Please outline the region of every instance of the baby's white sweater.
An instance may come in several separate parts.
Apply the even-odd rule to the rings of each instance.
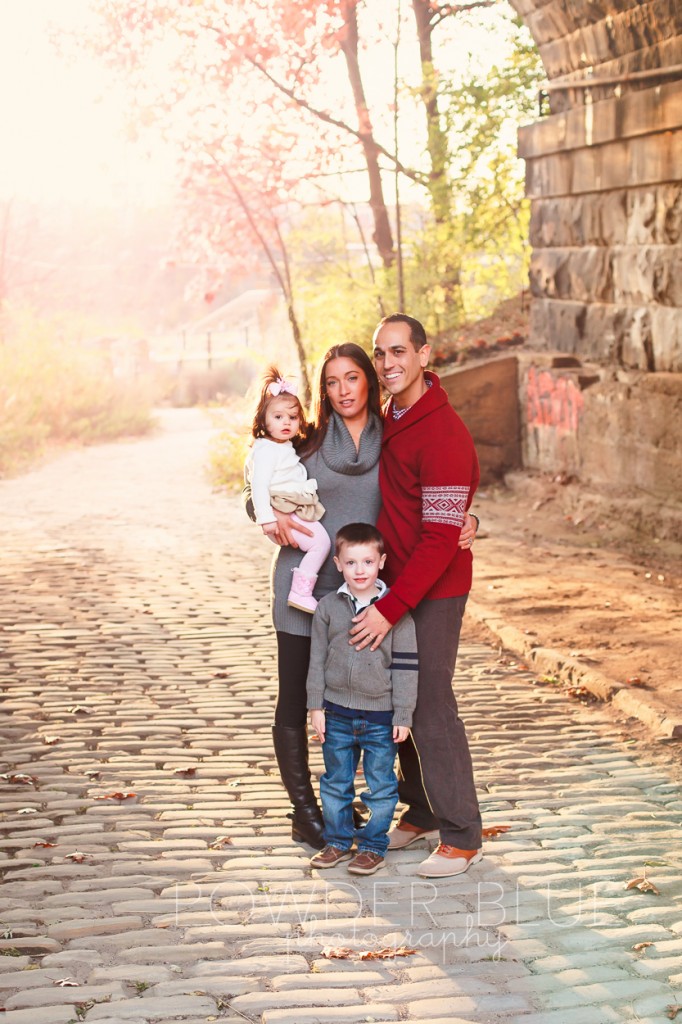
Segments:
[[[258,524],[273,522],[276,518],[270,503],[270,495],[277,494],[305,493],[315,497],[317,489],[316,479],[308,479],[305,467],[296,453],[291,441],[276,442],[266,438],[256,438],[245,463],[245,477],[251,488],[252,500]]]

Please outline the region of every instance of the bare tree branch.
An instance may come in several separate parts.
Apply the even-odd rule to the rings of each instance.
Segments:
[[[364,145],[369,145],[378,153],[384,156],[402,173],[415,182],[426,187],[428,183],[428,177],[415,169],[406,167],[390,152],[373,138],[369,139],[368,134],[354,128],[346,122],[336,118],[327,112],[315,106],[296,94],[294,90],[278,80],[262,65],[255,58],[245,55],[245,59],[269,81],[277,89],[300,107],[307,111],[320,120],[351,135]]]
[[[272,215],[273,224],[279,244],[286,274],[283,276],[271,247],[257,224],[250,207],[241,190],[227,168],[214,157],[212,157],[215,166],[227,181],[252,230],[263,250],[277,280],[284,298],[299,362],[304,389],[304,400],[306,405],[310,404],[312,393],[306,361],[306,355],[299,324],[294,308],[288,257],[277,219]]]
[[[474,0],[474,2],[463,4],[443,4],[433,9],[433,15],[431,22],[434,28],[447,18],[454,15],[467,12],[479,8],[488,8],[496,5],[499,0]]]

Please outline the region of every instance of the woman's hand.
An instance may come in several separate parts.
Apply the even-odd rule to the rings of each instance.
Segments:
[[[292,514],[286,513],[273,509],[274,514],[277,522],[277,528],[275,533],[271,537],[275,542],[281,546],[291,546],[295,548],[299,547],[298,543],[295,536],[295,532],[303,533],[313,537],[312,531],[293,519]]]
[[[372,605],[351,620],[356,624],[350,631],[350,638],[349,643],[355,645],[357,651],[364,649],[371,642],[371,651],[376,650],[392,627],[391,623]]]
[[[274,543],[277,543],[276,537],[278,529],[278,524],[275,522],[269,522],[261,525],[262,532]]]
[[[467,513],[460,533],[458,546],[465,550],[471,549],[477,533],[479,523],[477,518],[470,513]]]
[[[312,727],[319,738],[321,743],[324,743],[325,737],[325,714],[323,709],[317,709],[310,711],[310,720]]]

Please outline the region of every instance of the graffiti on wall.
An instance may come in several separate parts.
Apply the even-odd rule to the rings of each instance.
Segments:
[[[580,414],[584,403],[583,395],[573,379],[565,376],[554,376],[548,371],[539,371],[532,365],[528,371],[527,384],[527,423],[529,427],[546,426],[553,428],[560,433],[576,433]]]

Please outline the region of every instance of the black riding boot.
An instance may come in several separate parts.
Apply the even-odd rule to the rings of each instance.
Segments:
[[[292,812],[288,816],[292,821],[292,840],[304,842],[316,849],[322,849],[325,844],[323,836],[323,818],[312,787],[308,758],[308,743],[306,726],[293,727],[273,725],[272,730],[274,749],[282,781],[292,804]]]

